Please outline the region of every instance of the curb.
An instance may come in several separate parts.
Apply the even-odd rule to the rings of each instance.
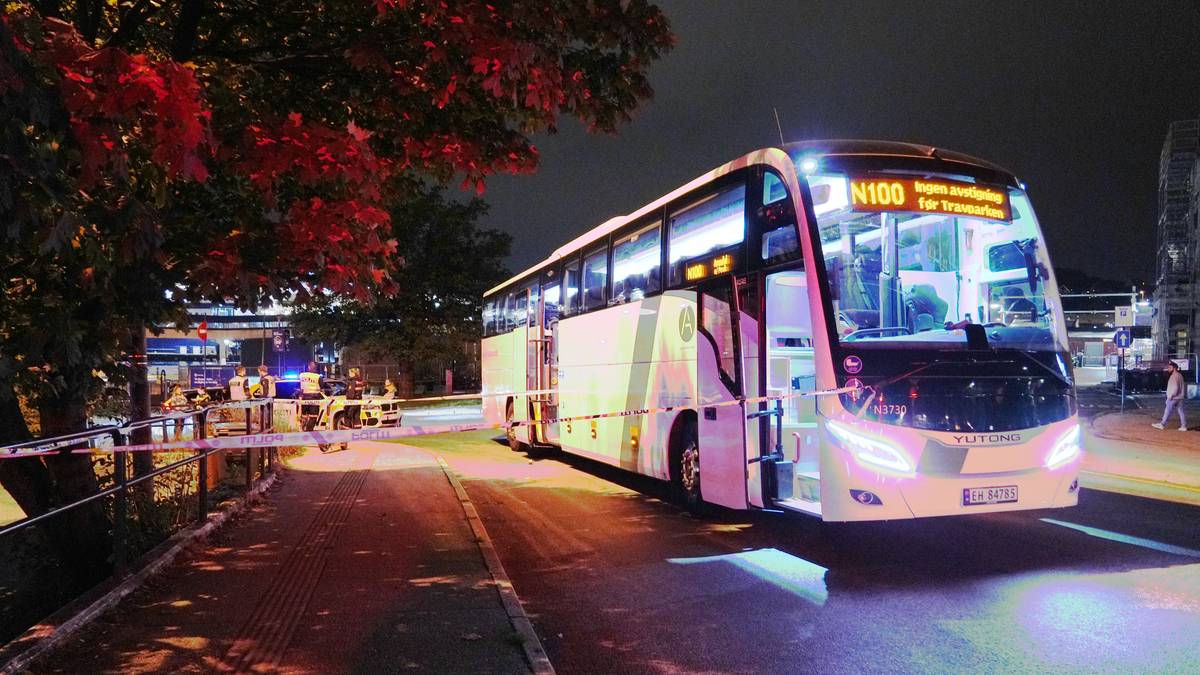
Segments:
[[[0,666],[0,675],[8,675],[23,672],[36,660],[62,644],[103,614],[118,605],[122,600],[173,563],[179,555],[195,544],[205,539],[251,505],[261,500],[264,493],[276,484],[281,468],[259,481],[255,486],[228,508],[210,516],[204,524],[179,531],[146,555],[154,557],[145,566],[124,579],[114,587],[81,609],[73,609],[70,603],[62,610],[72,614],[69,618],[56,625],[47,622],[58,616],[57,612],[0,648],[0,661],[9,652],[18,652]],[[32,641],[33,645],[20,652],[20,644]]]
[[[487,567],[494,580],[503,605],[513,628],[523,637],[522,646],[526,659],[534,675],[554,675],[555,671],[507,575],[491,540],[472,502],[455,474],[441,455],[437,455],[436,459],[454,489],[475,537]]]

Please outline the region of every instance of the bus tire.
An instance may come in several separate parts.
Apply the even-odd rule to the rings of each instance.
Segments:
[[[510,449],[515,452],[529,452],[529,446],[518,439],[515,427],[508,426],[505,431]],[[507,402],[505,419],[507,423],[512,423],[514,416],[514,401],[510,398]]]
[[[704,505],[699,470],[700,455],[698,440],[697,422],[695,416],[685,413],[676,421],[670,439],[669,467],[672,487],[676,500],[689,511],[695,514],[702,514]]]

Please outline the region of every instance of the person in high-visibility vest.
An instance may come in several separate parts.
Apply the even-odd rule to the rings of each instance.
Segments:
[[[317,364],[310,361],[306,371],[300,374],[300,399],[317,399],[322,398],[321,385],[322,376],[318,371]]]
[[[276,395],[276,378],[270,375],[268,367],[261,364],[258,368],[259,382],[252,390],[252,394],[257,398],[274,398]]]
[[[229,391],[229,400],[234,401],[243,401],[249,399],[249,382],[246,376],[246,368],[243,366],[238,366],[235,371],[235,376],[228,381]]]

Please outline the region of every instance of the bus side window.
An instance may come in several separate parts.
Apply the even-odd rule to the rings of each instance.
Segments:
[[[660,278],[661,254],[659,225],[657,223],[613,244],[613,296],[609,303],[616,304],[640,300],[647,295],[660,291]]]
[[[515,329],[524,327],[528,324],[529,314],[528,306],[529,302],[528,287],[518,290],[514,295],[513,316]]]
[[[601,249],[590,254],[584,258],[583,267],[583,310],[585,311],[605,306],[605,293],[607,285],[607,249]]]
[[[761,233],[761,260],[773,263],[798,257],[800,250],[797,234],[795,211],[783,180],[774,172],[766,171],[763,175],[762,205],[756,213]]]
[[[495,311],[496,302],[495,299],[490,299],[485,302],[482,317],[482,332],[484,337],[489,337],[496,334],[495,327],[496,320]]]
[[[530,328],[540,326],[539,303],[540,305],[540,284],[535,281],[532,285],[528,287],[528,324]]]
[[[548,278],[544,283],[543,287],[544,303],[544,312],[543,325],[548,328],[552,328],[558,320],[560,314],[561,286],[558,279],[551,280]]]
[[[504,333],[516,329],[515,304],[513,293],[508,293],[505,300],[504,319]]]
[[[562,302],[562,316],[569,316],[579,312],[580,298],[579,290],[580,288],[580,280],[579,261],[576,259],[569,263],[564,272],[563,277],[565,284],[563,301]]]
[[[679,211],[672,213],[669,219],[669,247],[670,282],[673,286],[683,282],[683,261],[715,251],[742,243],[745,238],[746,221],[745,214],[746,188],[744,183],[704,198]]]

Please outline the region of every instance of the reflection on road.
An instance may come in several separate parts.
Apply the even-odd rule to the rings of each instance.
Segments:
[[[1047,518],[1040,518],[1041,522],[1057,525],[1085,533],[1092,536],[1111,541],[1128,544],[1172,554],[1196,558],[1200,558],[1200,550],[1193,549],[1164,543],[1145,538],[1122,534],[1098,528]]]
[[[674,564],[688,565],[720,563],[731,564],[735,567],[820,606],[824,605],[829,596],[824,579],[827,569],[774,548],[747,551],[731,554],[690,558],[672,558],[667,561]]]

